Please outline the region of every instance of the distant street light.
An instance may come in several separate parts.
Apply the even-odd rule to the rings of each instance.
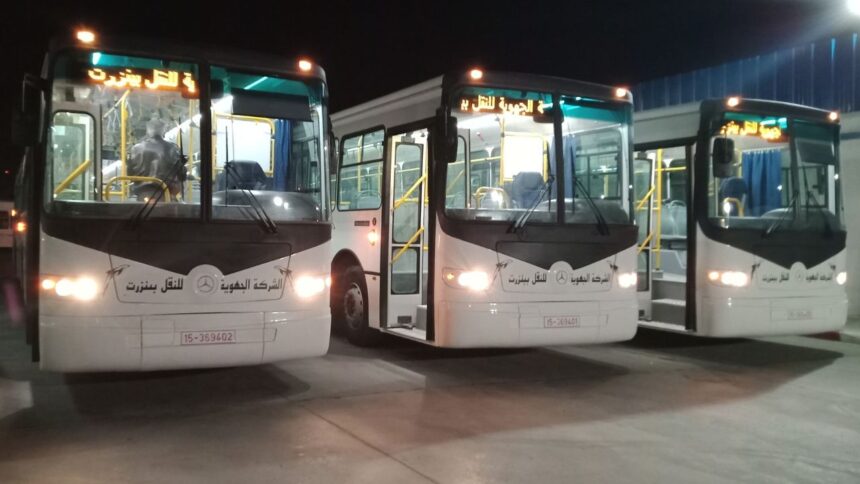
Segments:
[[[846,7],[851,13],[855,15],[860,16],[860,0],[846,0]]]

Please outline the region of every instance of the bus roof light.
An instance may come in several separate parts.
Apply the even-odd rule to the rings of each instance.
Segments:
[[[89,30],[84,29],[76,31],[76,37],[78,41],[88,44],[92,44],[95,40],[95,34]]]
[[[303,72],[307,72],[311,71],[313,65],[309,60],[305,59],[300,59],[298,62],[298,66],[301,71]]]
[[[726,102],[727,106],[732,108],[737,107],[740,103],[740,98],[736,96],[733,96],[728,98]]]
[[[627,88],[623,87],[619,87],[615,89],[615,96],[618,98],[625,98],[628,94],[629,92]]]
[[[836,122],[839,118],[839,113],[835,111],[833,111],[829,113],[828,118],[832,121]]]
[[[481,80],[483,77],[483,73],[482,69],[474,68],[469,71],[469,75],[472,80]]]

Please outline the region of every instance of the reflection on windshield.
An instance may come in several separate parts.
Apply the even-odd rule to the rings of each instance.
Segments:
[[[746,113],[726,113],[723,121],[712,139],[728,139],[733,143],[734,155],[729,165],[714,167],[714,160],[710,159],[708,193],[710,218],[721,227],[759,229],[769,233],[775,230],[819,230],[840,226],[840,204],[837,194],[839,179],[835,145],[835,131],[833,126],[818,124],[776,116],[763,116]],[[792,150],[792,137],[797,150]]]
[[[562,96],[564,178],[556,177],[556,146],[553,97],[548,93],[484,88],[465,88],[455,100],[453,113],[457,120],[459,138],[455,161],[447,165],[445,212],[454,218],[516,222],[528,211],[528,223],[557,223],[558,196],[562,189],[565,200],[565,221],[573,223],[595,223],[601,218],[595,209],[610,223],[630,223],[625,186],[627,181],[629,106],[614,106],[602,101]]]
[[[118,56],[100,53],[77,52],[63,55],[57,60],[52,94],[54,111],[51,118],[46,191],[48,209],[61,215],[127,218],[138,212],[143,203],[154,199],[159,201],[158,216],[199,217],[199,184],[194,176],[189,176],[190,169],[199,158],[199,105],[198,70],[196,65],[158,59]]]
[[[236,72],[213,66],[211,75],[220,88],[213,93],[212,118],[212,161],[201,159],[199,66],[161,59],[111,55],[106,53],[72,52],[59,57],[55,66],[49,148],[47,154],[46,195],[49,210],[58,215],[116,218],[134,218],[149,201],[153,217],[199,218],[203,174],[209,169],[213,180],[213,209],[215,217],[242,220],[256,218],[262,209],[275,220],[322,220],[321,189],[323,150],[321,86],[305,82]],[[258,199],[263,206],[253,206],[248,198]]]
[[[224,96],[212,101],[214,138],[213,183],[213,213],[215,218],[242,220],[259,218],[277,220],[322,220],[322,158],[321,107],[319,93],[302,82],[271,76],[261,76],[212,67],[213,79],[223,87]]]

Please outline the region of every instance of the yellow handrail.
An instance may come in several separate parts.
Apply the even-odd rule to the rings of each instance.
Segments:
[[[81,175],[91,164],[91,160],[86,160],[77,167],[60,183],[57,186],[54,190],[54,195],[57,195],[67,189],[74,179]]]
[[[637,254],[638,254],[645,250],[645,249],[649,244],[653,236],[653,232],[652,232],[648,234],[648,235],[639,246],[637,250]]]
[[[128,142],[127,138],[128,124],[127,96],[130,91],[127,91],[120,100],[120,127],[121,131],[120,144],[121,176],[124,177],[128,175],[127,170],[127,158]],[[126,200],[128,189],[128,185],[124,180],[121,184],[121,200]]]
[[[392,258],[391,262],[392,266],[403,254],[407,250],[411,247],[424,231],[424,227],[420,227],[406,243],[402,248],[398,250]]]
[[[140,176],[115,176],[104,183],[103,194],[103,198],[108,199],[111,194],[116,192],[110,192],[110,186],[117,181],[128,182],[148,182],[160,184],[164,192],[166,199],[170,201],[170,192],[166,183],[160,179],[154,177]]]
[[[407,198],[425,181],[427,177],[426,173],[425,173],[415,181],[413,185],[394,203],[394,208],[395,210],[406,201]]]
[[[655,186],[652,186],[649,190],[637,204],[635,208],[635,211],[641,211],[643,208],[645,204],[651,197],[655,190]]]
[[[661,267],[661,248],[662,216],[662,175],[664,170],[663,163],[663,149],[658,149],[656,155],[656,167],[655,171],[656,179],[656,206],[654,210],[656,213],[656,231],[655,246],[651,248],[655,254],[655,269],[659,270]]]

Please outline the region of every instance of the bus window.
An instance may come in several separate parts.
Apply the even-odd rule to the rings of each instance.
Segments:
[[[215,218],[242,220],[253,218],[255,211],[248,209],[258,203],[273,221],[320,220],[324,218],[322,201],[323,187],[321,173],[323,154],[321,85],[268,75],[259,75],[213,66],[211,75],[224,94],[212,100],[214,140],[213,189],[213,213]]]
[[[458,145],[458,159],[448,167],[446,209],[454,218],[494,220],[514,220],[534,205],[543,207],[532,214],[531,220],[539,222],[556,222],[555,205],[547,201],[556,198],[555,184],[545,185],[551,172],[548,153],[554,134],[551,112],[552,98],[550,94],[524,91],[469,87],[463,89],[459,96],[461,100],[459,108],[455,113],[464,146],[462,153]],[[488,110],[484,104],[489,98],[497,108]],[[462,195],[458,195],[461,181],[466,185]],[[460,157],[464,158],[468,148],[468,168]]]
[[[381,189],[384,130],[371,132],[344,138],[341,144],[342,154],[342,162],[339,170],[338,183],[338,207],[340,211],[359,210],[372,210],[379,209],[381,205]]]
[[[199,160],[199,131],[198,70],[196,65],[157,58],[124,56],[97,52],[65,52],[55,61],[52,97],[54,110],[49,131],[50,143],[46,171],[46,210],[57,215],[120,218],[133,217],[140,209],[140,204],[157,197],[159,204],[153,208],[152,217],[199,217],[199,200],[192,195],[193,179],[187,175],[195,161]]]
[[[54,116],[50,133],[49,154],[53,167],[52,171],[48,175],[51,181],[49,185],[52,189],[53,198],[64,200],[84,200],[91,201],[95,199],[95,193],[93,185],[94,178],[95,142],[94,121],[91,115],[83,113],[71,112],[57,112]]]
[[[465,209],[467,200],[466,187],[466,142],[464,136],[459,136],[455,161],[449,164],[446,174],[446,193],[445,208]]]
[[[629,111],[605,102],[577,97],[562,97],[561,106],[564,118],[562,143],[565,180],[566,218],[568,222],[592,222],[598,219],[587,199],[594,200],[594,205],[609,223],[623,223],[629,219],[627,202],[625,197],[627,184],[620,176],[628,162],[627,146]]]

